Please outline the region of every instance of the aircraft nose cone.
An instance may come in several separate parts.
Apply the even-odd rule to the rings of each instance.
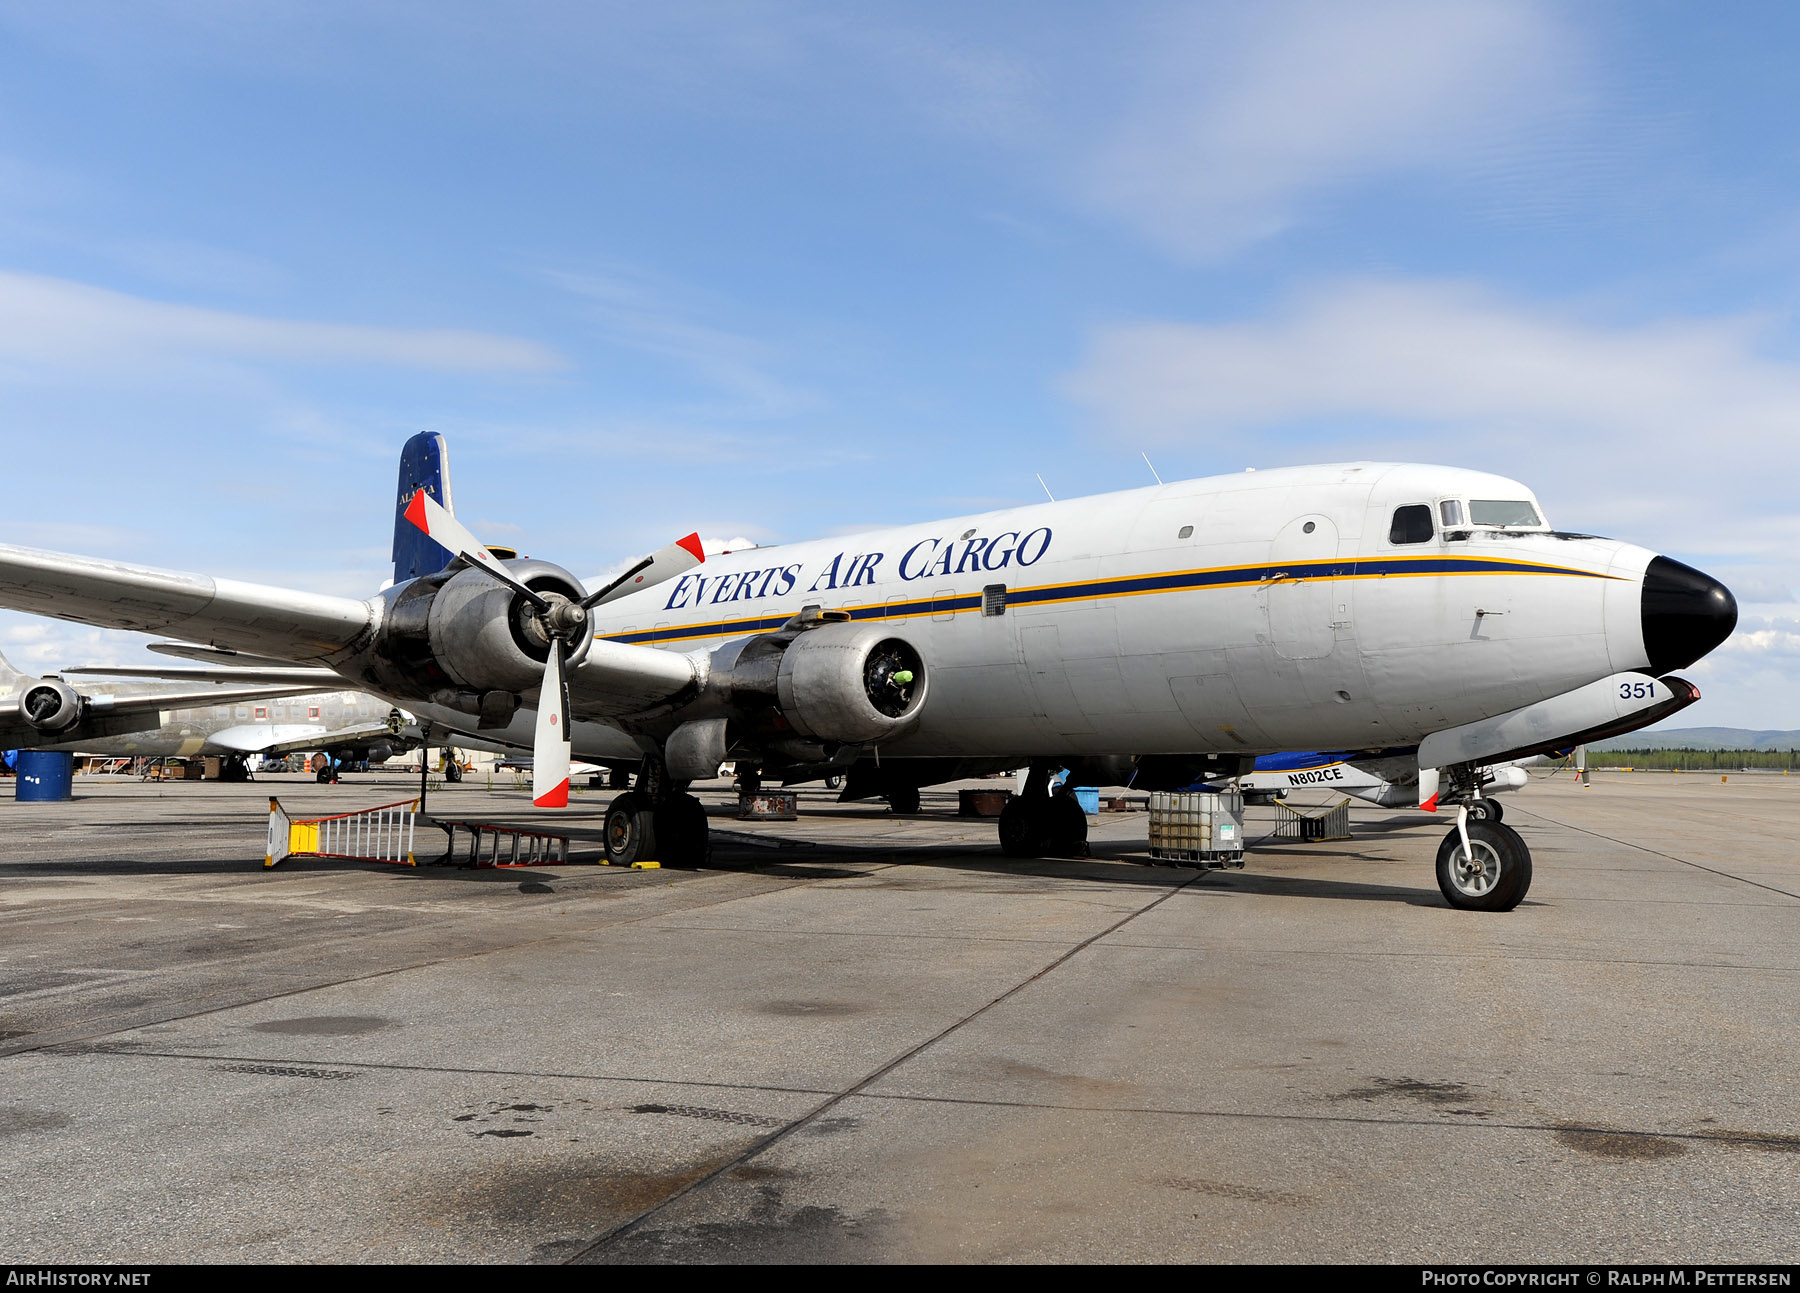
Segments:
[[[1736,626],[1738,615],[1736,600],[1724,585],[1702,572],[1663,556],[1656,556],[1648,566],[1643,581],[1641,607],[1643,639],[1652,672],[1660,673],[1689,666],[1724,641]]]

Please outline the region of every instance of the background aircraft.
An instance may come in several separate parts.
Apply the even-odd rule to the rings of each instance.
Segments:
[[[1258,756],[1252,771],[1238,781],[1248,800],[1276,800],[1295,789],[1323,789],[1346,794],[1380,807],[1437,807],[1419,802],[1419,770],[1415,755],[1381,755],[1354,757],[1342,752],[1298,752]],[[1492,796],[1520,790],[1530,781],[1525,767],[1544,761],[1541,755],[1504,764],[1479,768],[1481,797],[1468,804],[1472,815],[1501,821],[1505,810]]]
[[[171,705],[160,711],[161,726],[124,735],[34,745],[41,749],[62,749],[103,757],[222,757],[221,780],[248,780],[248,756],[278,757],[298,753],[327,755],[331,765],[318,771],[319,781],[329,781],[338,765],[363,762],[380,763],[421,744],[411,717],[387,701],[364,692],[335,690],[298,692],[257,698],[254,694],[233,700],[207,696],[214,703]],[[64,673],[109,673],[105,667],[93,667]]]
[[[0,747],[128,754],[124,746],[158,742],[171,713],[193,714],[200,712],[243,714],[296,704],[301,687],[256,679],[231,683],[202,679],[184,682],[70,683],[61,675],[34,676],[20,672],[0,655]],[[187,751],[144,751],[160,753],[182,753]]]

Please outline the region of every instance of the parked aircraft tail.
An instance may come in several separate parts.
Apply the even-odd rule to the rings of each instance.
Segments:
[[[405,514],[408,503],[420,488],[447,511],[453,512],[446,439],[439,433],[423,432],[412,436],[403,447],[399,468],[394,536],[393,540],[394,582],[399,583],[443,570],[453,559],[453,554],[407,520]]]

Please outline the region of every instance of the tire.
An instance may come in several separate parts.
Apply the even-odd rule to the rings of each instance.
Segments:
[[[1487,911],[1511,911],[1525,898],[1532,880],[1532,865],[1529,850],[1517,832],[1501,823],[1471,818],[1466,826],[1476,860],[1481,864],[1479,870],[1460,864],[1463,854],[1459,833],[1452,828],[1437,851],[1436,872],[1441,892],[1452,907],[1464,910]]]
[[[656,857],[655,815],[646,797],[634,791],[628,791],[616,797],[609,806],[605,818],[605,850],[607,863],[617,866],[629,866],[634,863],[652,860]]]
[[[1483,820],[1497,823],[1503,821],[1504,815],[1503,806],[1496,800],[1483,798],[1472,802],[1468,805],[1471,820]]]
[[[843,783],[842,777],[834,775],[825,778],[824,783],[825,788],[832,790],[840,789]]]
[[[915,787],[896,787],[889,790],[886,795],[887,800],[893,813],[901,815],[909,815],[918,813],[920,808],[920,791]]]
[[[1042,856],[1047,850],[1048,843],[1045,830],[1045,813],[1031,800],[1015,798],[1009,801],[1002,810],[998,823],[999,840],[1004,855],[1016,858],[1033,858]]]
[[[1086,815],[1072,795],[1057,794],[1050,797],[1042,812],[1042,819],[1047,853],[1053,856],[1074,857],[1086,857],[1089,852],[1087,844],[1088,824]]]
[[[710,830],[704,806],[693,795],[683,794],[672,797],[654,810],[654,837],[660,863],[666,867],[694,869],[704,866],[710,857]]]
[[[452,784],[461,782],[464,776],[462,766],[453,760],[447,760],[445,767],[445,781]]]

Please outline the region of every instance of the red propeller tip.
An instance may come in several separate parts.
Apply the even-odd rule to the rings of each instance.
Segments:
[[[676,541],[678,545],[690,553],[699,562],[704,562],[705,556],[702,543],[696,532]]]
[[[415,492],[404,513],[406,519],[421,531],[429,535],[429,530],[425,508],[426,490],[420,489]]]
[[[534,799],[534,806],[544,808],[563,808],[568,806],[570,781],[565,778],[555,787],[541,796]]]

